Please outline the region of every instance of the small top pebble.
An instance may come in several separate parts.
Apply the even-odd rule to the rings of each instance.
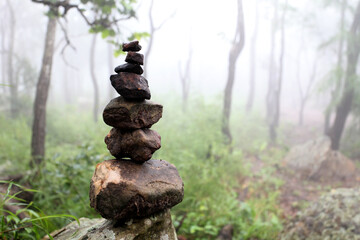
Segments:
[[[123,43],[122,46],[122,51],[126,52],[130,51],[137,52],[141,50],[142,48],[140,44],[139,46],[139,41],[135,40],[137,41],[133,41],[128,43]]]

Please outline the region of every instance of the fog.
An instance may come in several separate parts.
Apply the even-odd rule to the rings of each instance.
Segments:
[[[163,25],[154,35],[153,49],[147,63],[149,85],[153,95],[171,93],[181,94],[181,85],[179,77],[179,64],[184,68],[190,49],[192,49],[191,80],[190,95],[219,96],[219,102],[227,79],[228,56],[236,25],[236,1],[229,1],[224,4],[217,1],[171,1],[159,0],[154,2],[153,15],[155,26]],[[336,34],[340,15],[333,7],[323,8],[320,2],[308,1],[288,1],[292,9],[286,19],[283,92],[281,96],[284,109],[299,107],[299,93],[297,79],[297,61],[300,61],[300,81],[305,89],[315,61],[318,66],[315,82],[320,82],[336,61],[336,43],[325,50],[318,50],[320,45]],[[65,43],[64,34],[59,26],[56,35],[56,50],[54,61],[50,98],[52,102],[68,102],[67,97],[74,101],[92,102],[92,86],[89,73],[89,57],[91,38],[86,24],[76,11],[70,11],[63,24],[67,31],[72,47],[68,46],[62,54]],[[35,68],[40,70],[46,24],[46,7],[24,0],[11,2],[16,9],[27,9],[16,14],[16,32],[15,51],[30,59]],[[256,104],[261,108],[265,99],[267,88],[270,47],[271,20],[273,14],[272,3],[267,1],[259,1],[259,25],[256,43]],[[236,75],[233,98],[235,102],[245,103],[249,87],[250,53],[251,38],[254,30],[256,6],[255,1],[244,1],[245,37],[245,47],[236,64]],[[107,40],[98,36],[95,55],[96,61],[96,73],[101,90],[101,97],[104,101],[108,99],[110,70],[123,63],[125,54],[113,59],[113,66],[110,66]],[[131,32],[147,32],[150,28],[148,14],[150,1],[142,1],[135,6],[137,18],[119,23],[123,35],[119,37],[125,42]],[[6,6],[3,0],[2,7],[2,25],[8,32]],[[145,38],[140,41],[143,49],[140,53],[145,53],[149,40]],[[314,85],[311,101],[317,101],[316,84]],[[277,33],[277,43],[275,52],[279,50],[279,33]]]

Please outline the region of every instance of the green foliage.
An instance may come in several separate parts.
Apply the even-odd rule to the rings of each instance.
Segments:
[[[90,181],[96,164],[104,160],[106,155],[99,154],[92,146],[85,145],[78,148],[78,154],[71,158],[65,158],[60,155],[56,155],[46,161],[46,165],[42,167],[39,173],[30,177],[33,179],[34,185],[40,192],[35,197],[34,201],[52,214],[57,214],[64,213],[73,215],[77,217],[87,216],[88,217],[98,217],[98,215],[90,206],[88,195],[90,185]],[[65,223],[63,219],[57,219],[53,222],[57,227],[61,226]]]
[[[282,183],[274,175],[276,162],[281,158],[283,151],[269,150],[267,146],[267,128],[259,127],[262,120],[256,115],[246,117],[237,113],[232,120],[235,144],[231,153],[228,146],[224,145],[221,130],[221,103],[215,99],[209,102],[200,97],[192,99],[186,114],[183,112],[178,98],[165,96],[166,101],[160,99],[155,101],[164,103],[163,119],[152,127],[162,136],[162,148],[154,154],[153,158],[166,160],[176,165],[185,185],[185,197],[182,203],[172,209],[175,226],[180,228],[179,235],[184,235],[190,239],[214,239],[223,225],[232,224],[235,230],[234,239],[274,239],[281,226],[278,216],[280,215],[277,205],[278,197],[278,190]],[[109,127],[102,123],[93,124],[91,115],[72,108],[52,108],[48,112],[47,139],[47,157],[45,163],[37,173],[29,176],[34,188],[40,190],[35,196],[34,202],[45,212],[52,215],[65,214],[81,217],[98,217],[95,211],[89,207],[88,193],[90,180],[96,164],[106,159],[111,158],[103,141],[104,137],[109,131]],[[21,165],[25,171],[28,167],[30,129],[26,119],[11,121],[0,118],[0,124],[7,126],[0,141],[1,157],[12,159],[12,164]],[[237,190],[243,177],[253,177],[244,154],[257,154],[271,166],[256,174],[262,180],[257,184],[251,184],[251,191],[256,193],[244,202],[239,201]],[[14,151],[10,157],[7,148],[10,144],[1,145],[11,139],[14,129],[20,133],[14,141]],[[67,222],[63,219],[57,218],[49,221],[49,231],[59,228]],[[17,149],[26,149],[26,155]],[[61,114],[65,112],[72,114]]]
[[[8,166],[10,173],[12,164],[16,163],[16,171],[24,172],[29,161],[30,149],[30,144],[31,130],[29,126],[29,120],[22,117],[15,120],[11,120],[2,115],[0,118],[0,126],[5,126],[1,128],[0,135],[0,162]]]
[[[73,216],[65,214],[50,215],[46,215],[39,209],[34,206],[33,202],[27,203],[22,199],[17,197],[22,191],[38,192],[34,190],[25,188],[20,185],[7,181],[0,181],[0,184],[7,184],[8,186],[6,193],[0,193],[0,238],[3,239],[41,239],[45,233],[52,239],[54,239],[49,235],[51,227],[50,219],[67,219],[71,218],[79,223],[78,219]],[[16,186],[21,189],[21,191],[11,194],[12,186]],[[17,208],[16,212],[9,211],[9,207]],[[26,217],[20,217],[21,214]]]

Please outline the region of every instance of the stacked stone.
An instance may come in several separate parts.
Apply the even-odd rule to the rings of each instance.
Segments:
[[[111,83],[120,96],[111,100],[104,110],[103,115],[104,122],[108,125],[113,127],[105,138],[105,142],[109,151],[117,159],[107,160],[97,165],[91,181],[90,194],[90,205],[105,218],[120,221],[125,221],[135,218],[144,218],[166,210],[181,202],[183,198],[183,183],[175,166],[165,161],[151,159],[153,153],[161,147],[161,136],[155,131],[149,128],[162,117],[162,105],[149,101],[151,96],[147,80],[141,75],[144,56],[137,52],[142,49],[137,40],[122,45],[123,51],[127,52],[126,63],[115,68],[116,74],[110,76]]]

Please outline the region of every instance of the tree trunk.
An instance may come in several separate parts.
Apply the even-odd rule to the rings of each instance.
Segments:
[[[251,41],[250,60],[250,78],[249,85],[250,83],[249,93],[246,106],[246,110],[247,112],[251,112],[253,105],[255,94],[255,81],[256,81],[255,77],[256,73],[255,74],[256,64],[256,45],[258,30],[259,15],[258,4],[259,0],[255,0],[256,2],[256,8],[254,29]]]
[[[275,57],[275,37],[277,29],[278,19],[278,0],[274,0],[274,16],[272,22],[270,49],[270,57],[269,74],[268,89],[266,99],[266,115],[267,121],[269,128],[269,137],[271,142],[274,142],[276,139],[275,121],[276,117],[276,95],[275,97],[276,91],[276,73],[275,68],[276,70]]]
[[[7,52],[6,51],[7,48],[5,43],[6,37],[5,39],[6,33],[4,24],[2,21],[1,26],[1,34],[0,32],[1,40],[1,73],[2,73],[1,77],[0,84],[8,84],[8,82],[6,74],[7,73],[6,56]],[[4,94],[6,94],[7,90],[7,87],[3,86],[0,87],[2,89]]]
[[[345,28],[345,15],[347,4],[347,0],[342,0],[341,8],[340,25],[340,38],[338,47],[337,58],[337,77],[335,87],[332,91],[331,93],[331,97],[329,105],[325,111],[324,132],[324,134],[329,136],[330,134],[330,121],[334,107],[336,103],[337,95],[337,93],[340,93],[343,86],[342,61],[343,55],[343,51]]]
[[[110,75],[113,74],[114,70],[113,52],[113,45],[109,43],[108,46],[108,57],[109,73]],[[114,96],[114,89],[111,84],[107,84],[109,85],[109,90],[108,95],[109,93],[109,99],[112,99]]]
[[[266,97],[266,116],[268,124],[269,124],[271,117],[272,119],[273,99],[273,94],[274,90],[273,89],[275,85],[276,74],[275,69],[275,37],[277,28],[278,8],[278,2],[279,1],[275,0],[274,6],[275,6],[274,12],[274,16],[272,22],[272,26],[270,40],[270,46],[269,67],[269,74],[268,89]]]
[[[182,94],[183,108],[183,112],[186,112],[187,110],[188,99],[190,86],[190,71],[192,56],[192,49],[189,50],[189,55],[187,60],[185,70],[184,68],[184,73],[182,73],[180,61],[179,64],[179,70],[181,83],[182,89]]]
[[[34,105],[34,116],[32,129],[31,150],[33,161],[32,163],[39,164],[43,161],[45,155],[46,115],[46,105],[48,96],[48,92],[51,78],[52,63],[54,51],[54,47],[56,31],[56,18],[52,17],[49,17],[47,27],[44,51],[42,62],[41,70],[39,78],[36,89],[36,93]]]
[[[229,55],[229,59],[228,74],[227,82],[224,93],[224,103],[223,112],[222,127],[222,131],[225,137],[225,142],[230,145],[232,142],[232,137],[229,124],[230,118],[232,97],[232,93],[235,76],[236,62],[244,46],[245,41],[244,18],[243,13],[242,0],[238,0],[237,19],[237,27],[235,35]]]
[[[303,120],[304,110],[307,102],[310,95],[310,91],[313,84],[315,80],[317,67],[316,61],[314,64],[313,70],[306,88],[304,93],[304,91],[302,89],[300,75],[300,66],[298,61],[298,80],[300,96],[300,103],[299,120],[298,125],[301,126],[303,125]],[[298,58],[299,59],[300,55]]]
[[[150,1],[150,6],[148,14],[149,15],[150,31],[149,33],[150,35],[147,50],[144,56],[144,63],[143,68],[144,72],[143,74],[146,79],[147,77],[147,72],[148,60],[152,49],[154,34],[156,30],[155,26],[154,25],[152,14],[153,4],[153,0]]]
[[[357,7],[354,17],[349,36],[347,42],[347,66],[345,76],[345,82],[342,96],[338,105],[337,105],[335,118],[334,123],[331,129],[330,135],[331,141],[331,148],[334,150],[339,150],[340,142],[341,138],[347,118],[351,110],[354,94],[354,80],[356,77],[356,69],[358,61],[360,49],[359,39],[360,19],[360,2],[359,0]]]
[[[95,52],[96,44],[97,34],[94,34],[92,40],[90,50],[90,72],[94,90],[94,94],[93,113],[93,118],[94,122],[97,122],[98,121],[99,103],[99,90],[98,83],[96,78],[95,67]]]
[[[9,82],[10,88],[10,108],[11,116],[12,118],[16,118],[18,114],[18,84],[16,79],[15,78],[13,66],[14,66],[13,58],[14,54],[14,48],[16,23],[14,11],[12,6],[10,2],[10,0],[6,0],[9,10],[10,17],[9,22],[9,31],[10,29],[8,45],[7,64],[7,77]]]

